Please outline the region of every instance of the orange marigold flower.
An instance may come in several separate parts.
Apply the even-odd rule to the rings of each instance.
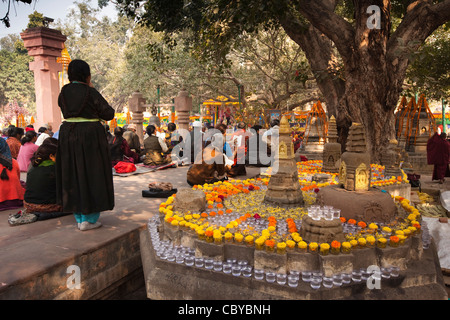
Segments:
[[[356,224],[356,220],[353,219],[349,219],[348,222],[350,224],[354,224],[352,225]]]
[[[340,219],[341,223],[345,223],[346,222],[346,218],[344,217],[340,217]]]
[[[212,237],[213,235],[213,230],[206,230],[205,232],[205,236]]]
[[[273,240],[266,240],[265,243],[266,246],[271,247],[273,248],[275,244],[275,241]]]
[[[365,222],[361,221],[360,222],[359,221],[357,225],[361,227],[362,228],[366,228],[367,226],[367,224]]]
[[[219,215],[223,215],[224,214],[223,210],[218,210],[217,214]]]
[[[341,243],[339,241],[335,240],[331,242],[331,246],[332,248],[336,248],[337,249],[341,247]]]
[[[215,213],[217,212],[213,211],[209,213],[210,216],[214,216],[217,214]]]
[[[231,209],[228,209],[224,212],[229,213],[233,212],[232,211]]]
[[[390,242],[391,241],[395,243],[399,242],[399,237],[395,236],[391,236],[390,238]]]
[[[202,212],[204,213],[201,213],[201,217],[205,218],[209,216],[208,215],[206,212]]]
[[[223,208],[223,204],[222,203],[218,203],[220,204],[217,204],[218,209],[219,208]]]

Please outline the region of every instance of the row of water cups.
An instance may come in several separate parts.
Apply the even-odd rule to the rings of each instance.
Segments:
[[[333,207],[331,206],[326,206],[312,205],[307,209],[308,211],[308,216],[309,216],[314,220],[321,220],[322,218],[330,221],[336,219],[340,219],[340,216],[341,210]]]

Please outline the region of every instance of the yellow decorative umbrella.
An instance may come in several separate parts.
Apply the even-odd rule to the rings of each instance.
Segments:
[[[30,123],[32,125],[34,125],[35,121],[33,116],[31,116]]]

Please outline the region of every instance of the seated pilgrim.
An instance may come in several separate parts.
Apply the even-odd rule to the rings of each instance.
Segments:
[[[223,152],[223,135],[219,133],[212,135],[211,142],[204,148],[202,153],[198,154],[195,162],[189,169],[187,173],[187,183],[192,186],[201,184],[210,183],[227,180],[227,172],[233,163],[233,161],[228,159],[226,155]]]
[[[116,127],[114,130],[114,136],[109,137],[109,144],[111,156],[112,166],[113,167],[119,162],[124,162],[137,163],[139,160],[139,155],[131,150],[126,140],[123,136],[124,130],[120,127]]]
[[[0,139],[0,211],[18,208],[23,206],[24,193],[25,191],[20,181],[20,172],[19,163],[12,157],[10,149],[7,143],[4,139]]]
[[[146,132],[147,136],[144,140],[144,149],[145,157],[143,161],[144,164],[154,166],[166,164],[170,163],[172,161],[170,155],[164,155],[169,149],[165,141],[156,135],[156,127],[153,125],[147,125]]]
[[[24,199],[24,204],[25,212],[21,214],[35,215],[37,220],[45,220],[71,214],[62,212],[62,206],[57,204],[56,195],[57,191],[56,182],[56,168],[55,163],[58,140],[51,137],[45,139],[39,147],[31,159],[31,165],[27,173],[27,184]]]

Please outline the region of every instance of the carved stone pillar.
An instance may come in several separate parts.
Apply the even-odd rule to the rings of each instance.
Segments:
[[[139,137],[141,144],[142,146],[143,144],[143,139],[144,135],[143,130],[143,123],[144,119],[143,117],[143,113],[145,110],[144,103],[145,105],[145,100],[140,92],[137,91],[132,94],[132,96],[129,100],[129,108],[133,115],[131,122],[136,125],[136,133]]]
[[[34,61],[30,62],[29,67],[34,73],[36,98],[36,126],[39,127],[47,123],[52,125],[55,130],[61,125],[61,112],[58,103],[58,96],[60,92],[59,79],[58,72],[62,72],[62,64],[56,62],[56,58],[61,56],[61,52],[64,47],[64,43],[66,38],[60,31],[44,27],[39,27],[35,28],[31,28],[20,34],[29,55],[34,57]]]
[[[189,95],[187,91],[183,88],[175,99],[175,109],[178,115],[178,125],[179,129],[182,129],[189,130],[189,118],[190,112],[192,109],[192,97],[189,97]]]

